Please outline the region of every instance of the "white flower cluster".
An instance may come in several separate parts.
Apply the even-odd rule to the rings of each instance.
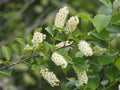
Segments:
[[[61,42],[57,44],[56,43],[56,48],[61,48],[62,47],[71,45],[73,42],[74,41],[67,41],[69,40]]]
[[[46,35],[39,32],[35,32],[33,36],[33,39],[30,41],[33,43],[33,47],[37,48],[39,45],[40,42],[41,44],[46,37]]]
[[[69,12],[67,7],[63,7],[65,8],[61,8],[57,14],[56,13],[55,21],[54,25],[57,27],[64,27],[65,21]],[[79,20],[77,16],[74,16],[70,17],[70,18],[67,23],[65,29],[66,33],[72,33],[76,28],[79,22]]]
[[[82,51],[82,53],[86,56],[92,56],[93,54],[92,48],[90,46],[86,41],[80,41],[78,45],[78,49]]]
[[[105,48],[100,47],[96,45],[93,49],[93,54],[98,56],[101,55],[107,51],[107,49]]]
[[[51,57],[52,61],[58,66],[61,66],[62,68],[66,68],[68,64],[66,60],[65,60],[63,56],[56,52],[54,52]]]
[[[74,67],[75,72],[77,75],[79,81],[81,85],[86,84],[87,84],[88,80],[87,72],[85,70],[80,72]]]
[[[77,16],[74,16],[70,17],[70,18],[67,23],[66,28],[65,26],[66,33],[72,33],[76,28],[79,22],[79,20]]]
[[[46,68],[41,68],[40,72],[42,76],[52,87],[57,86],[59,86],[59,82],[61,82],[59,80],[53,72],[51,72]]]
[[[88,77],[86,71],[82,71],[78,73],[78,79],[81,85],[86,84],[87,84],[88,80]]]
[[[33,46],[28,45],[30,44],[25,45],[24,50],[28,51],[29,50],[33,50],[34,47],[35,49],[38,48],[39,44],[43,42],[43,41],[46,37],[46,35],[39,32],[35,32],[33,36],[33,39],[31,41],[33,45]]]
[[[24,48],[24,50],[29,51],[29,50],[33,50],[33,46],[30,46],[28,43]]]
[[[56,15],[54,25],[57,27],[63,27],[65,23],[65,21],[69,12],[67,7],[64,7],[63,9],[62,7]]]

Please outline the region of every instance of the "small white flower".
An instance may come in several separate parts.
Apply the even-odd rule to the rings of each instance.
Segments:
[[[107,51],[107,49],[105,48],[100,47],[96,45],[93,49],[93,54],[98,56],[101,55]]]
[[[74,41],[67,41],[69,40],[65,41],[59,43],[55,45],[57,49],[58,48],[61,48],[62,47],[71,45],[73,42]]]
[[[66,27],[65,26],[66,33],[71,33],[76,29],[79,22],[79,20],[77,16],[72,16],[68,21]]]
[[[64,7],[63,9],[62,7],[56,15],[54,25],[57,27],[63,27],[65,23],[65,21],[69,12],[67,7]]]
[[[35,32],[33,36],[33,39],[30,41],[32,42],[34,47],[37,48],[39,45],[40,42],[41,44],[46,37],[46,35],[39,32]]]
[[[81,85],[86,84],[87,84],[88,80],[87,72],[85,70],[80,72],[81,71],[76,70],[78,69],[74,67],[75,72],[77,75],[79,81]]]
[[[29,50],[33,50],[33,46],[30,46],[28,43],[24,48],[24,50],[28,51]]]
[[[60,48],[65,46],[65,42],[63,42],[65,41],[61,42],[55,45],[57,47],[55,48]]]
[[[86,56],[92,56],[93,54],[92,48],[90,46],[86,41],[80,41],[78,45],[78,49],[82,51],[82,53]]]
[[[51,72],[46,68],[41,68],[40,72],[42,76],[52,87],[57,86],[59,86],[59,82],[61,82],[59,80],[53,72]]]
[[[62,68],[66,68],[68,64],[67,62],[62,55],[61,55],[56,52],[54,52],[51,57],[52,61],[58,66],[61,66]]]

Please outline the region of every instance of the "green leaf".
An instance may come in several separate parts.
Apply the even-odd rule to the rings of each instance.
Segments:
[[[0,64],[3,64],[4,62],[1,58],[0,60]]]
[[[26,36],[26,40],[28,44],[32,45],[31,41],[32,39],[32,34]]]
[[[109,67],[105,68],[105,74],[108,79],[112,82],[117,78],[119,77],[120,73],[120,72],[115,66],[113,67]]]
[[[2,53],[4,57],[8,60],[9,60],[12,54],[11,49],[10,48],[6,46],[2,46]]]
[[[76,78],[68,78],[69,82],[66,83],[67,88],[68,87],[70,87],[74,86],[74,85],[79,83],[79,81],[77,80],[74,79]]]
[[[114,56],[112,54],[107,53],[103,54],[103,55],[98,57],[97,59],[100,65],[106,65],[112,63],[114,59]]]
[[[33,64],[31,69],[34,70],[40,70],[40,66],[34,64],[34,66]]]
[[[120,11],[116,11],[118,12],[116,13],[112,16],[111,23],[115,25],[120,25]]]
[[[105,29],[111,33],[120,33],[120,26],[114,25],[110,26],[109,26]]]
[[[92,33],[93,36],[97,38],[103,40],[107,40],[105,41],[110,40],[110,35],[108,31],[106,30],[101,31],[103,32],[98,33],[96,32]]]
[[[111,15],[107,15],[99,14],[95,16],[93,20],[93,24],[97,31],[98,32],[100,33],[109,23],[111,19]]]
[[[102,82],[101,80],[101,85],[105,86],[106,85],[110,82],[107,80],[103,80]]]
[[[81,13],[77,15],[79,18],[83,18],[88,20],[92,22],[92,19],[89,14],[85,13]]]
[[[19,44],[13,44],[12,47],[13,51],[17,54],[20,55],[21,51]]]
[[[112,4],[110,0],[99,0],[99,1],[108,7],[112,7]]]
[[[53,29],[53,26],[49,26],[44,29],[53,37],[55,32]]]
[[[41,32],[42,31],[42,27],[38,28],[37,28],[33,31],[36,32]]]
[[[7,69],[7,70],[0,71],[0,76],[3,75],[11,76],[12,71]]]
[[[120,0],[114,0],[113,4],[113,8],[116,9],[120,6]]]
[[[57,35],[53,38],[56,40],[60,41],[64,41],[66,39],[61,35]]]
[[[83,57],[83,53],[80,51],[78,51],[75,56],[76,57]]]
[[[24,47],[25,45],[25,43],[23,39],[21,38],[16,38],[14,39]]]
[[[118,58],[115,63],[115,65],[120,71],[120,58]]]
[[[90,89],[92,90],[96,90],[99,85],[99,77],[97,76],[90,76],[88,80],[88,84],[87,84]]]

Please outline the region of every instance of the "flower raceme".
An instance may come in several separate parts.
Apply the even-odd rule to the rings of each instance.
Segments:
[[[69,12],[67,7],[63,7],[65,8],[61,8],[57,14],[56,13],[55,21],[54,25],[57,27],[61,27],[60,28],[64,27],[65,21]],[[77,16],[74,16],[70,17],[70,18],[67,23],[65,27],[66,34],[67,33],[72,33],[76,28],[79,22],[79,18]]]
[[[68,64],[66,60],[65,60],[63,56],[56,52],[54,52],[51,57],[52,61],[58,66],[61,66],[62,68],[66,68]]]
[[[80,85],[87,84],[88,80],[87,72],[85,70],[83,71],[79,71],[77,68],[73,67],[75,71],[75,72],[77,75],[78,79],[80,83]]]
[[[35,49],[38,48],[40,42],[41,44],[46,37],[46,35],[39,32],[35,32],[33,36],[33,39],[31,41],[33,45],[33,46],[28,45],[30,44],[25,45],[24,50],[28,51],[29,50],[33,50],[34,47]]]
[[[51,72],[46,68],[41,68],[40,72],[42,76],[52,87],[57,86],[59,86],[59,82],[61,82],[59,80],[53,72]]]
[[[82,72],[77,72],[78,79],[81,85],[86,84],[87,84],[88,80],[88,77],[86,71],[80,71]]]
[[[41,44],[46,37],[46,35],[39,32],[35,32],[33,36],[33,39],[30,41],[32,42],[34,47],[37,48],[39,44],[40,42]]]
[[[107,49],[105,48],[103,48],[99,46],[95,45],[93,49],[93,54],[97,56],[101,55],[107,51]]]
[[[54,24],[56,27],[60,27],[60,28],[64,26],[65,22],[66,19],[69,12],[67,7],[63,7],[63,9],[62,7],[56,15]]]
[[[62,47],[71,45],[73,42],[74,41],[67,41],[69,40],[65,41],[59,43],[55,45],[57,49],[58,48],[61,48]]]
[[[90,46],[86,41],[80,41],[78,45],[78,49],[82,51],[82,53],[86,56],[92,56],[93,54],[92,48]]]
[[[66,33],[72,33],[76,28],[79,22],[79,20],[77,16],[72,16],[68,21],[66,26],[65,29]]]

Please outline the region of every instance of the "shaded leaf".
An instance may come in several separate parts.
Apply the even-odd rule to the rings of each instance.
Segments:
[[[10,48],[6,46],[2,46],[2,53],[4,57],[8,60],[11,58],[12,52]]]

